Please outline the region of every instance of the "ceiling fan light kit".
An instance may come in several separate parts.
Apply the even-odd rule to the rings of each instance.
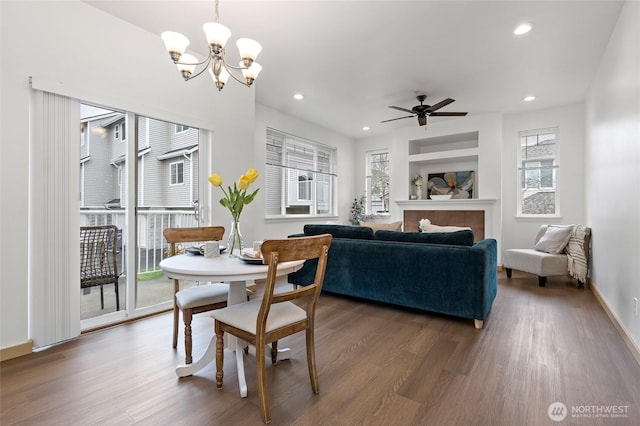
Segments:
[[[229,77],[248,87],[252,85],[262,68],[255,60],[262,49],[261,45],[256,41],[248,38],[239,38],[236,43],[240,54],[241,61],[238,66],[230,65],[225,56],[225,46],[232,33],[226,26],[219,23],[218,0],[215,0],[215,22],[208,22],[202,26],[209,45],[209,52],[207,58],[200,62],[195,56],[184,53],[190,42],[187,37],[179,33],[171,31],[165,31],[161,35],[171,59],[178,68],[185,81],[190,80],[200,75],[207,69],[217,89],[222,90]],[[241,71],[244,81],[234,75],[234,71]],[[202,69],[194,74],[196,67],[204,64]]]
[[[468,112],[435,112],[456,100],[448,98],[441,101],[432,106],[423,104],[427,96],[425,95],[418,95],[417,98],[421,105],[414,106],[411,110],[395,106],[388,106],[390,108],[413,114],[412,115],[380,121],[383,123],[408,118],[417,117],[418,119],[419,126],[425,126],[427,123],[427,116],[466,116]]]

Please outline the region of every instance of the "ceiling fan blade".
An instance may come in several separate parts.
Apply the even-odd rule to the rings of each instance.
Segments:
[[[405,112],[414,114],[414,111],[407,109],[395,106],[389,106],[389,108],[391,108]]]
[[[408,118],[412,118],[415,116],[413,115],[409,116],[401,117],[398,118],[390,119],[382,121],[381,122],[381,123],[385,123],[386,122],[398,120]]]
[[[431,112],[435,111],[455,101],[454,99],[448,98],[436,104],[431,106],[431,107],[426,111]]]
[[[435,112],[428,115],[433,116],[465,116],[469,113],[465,112]]]

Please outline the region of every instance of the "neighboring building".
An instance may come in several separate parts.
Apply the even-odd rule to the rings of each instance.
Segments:
[[[144,117],[137,117],[138,153],[138,208],[153,209],[192,209],[198,200],[198,129],[161,121]],[[81,209],[85,210],[125,208],[126,204],[126,178],[127,125],[125,114],[88,107],[90,115],[81,117],[80,164],[80,187]]]

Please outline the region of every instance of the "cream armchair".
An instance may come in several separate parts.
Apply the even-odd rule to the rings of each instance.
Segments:
[[[548,276],[555,276],[570,275],[578,280],[579,286],[584,286],[588,273],[590,261],[590,247],[591,229],[580,225],[558,226],[542,225],[535,238],[535,248],[527,249],[509,249],[504,251],[503,260],[506,271],[507,277],[511,278],[513,268],[514,269],[530,273],[538,276],[539,286],[544,287]],[[568,238],[563,242],[564,235],[560,235],[568,230]]]

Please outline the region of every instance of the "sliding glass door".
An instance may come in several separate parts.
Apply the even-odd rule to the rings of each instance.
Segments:
[[[80,226],[116,225],[116,264],[120,277],[118,283],[118,304],[116,300],[115,283],[81,289],[81,316],[83,329],[110,323],[133,316],[151,313],[172,307],[173,282],[165,278],[158,265],[167,254],[167,246],[162,231],[168,227],[198,226],[199,220],[199,130],[182,125],[89,105],[82,105],[80,124]]]
[[[192,227],[198,225],[199,191],[199,133],[198,129],[146,117],[138,116],[136,133],[138,145],[137,194],[136,222],[137,226],[137,259],[136,272],[137,276],[136,309],[146,308],[172,301],[173,293],[173,282],[165,278],[158,266],[160,260],[166,257],[168,248],[163,235],[163,229],[170,227]]]
[[[116,312],[116,305],[124,312],[127,305],[126,278],[127,274],[126,241],[126,205],[127,187],[126,182],[127,118],[124,112],[81,104],[80,113],[80,163],[79,167],[80,227],[95,227],[109,225],[116,225],[116,269],[120,275],[118,282],[118,303],[116,303],[116,290],[114,283],[89,286],[81,289],[80,306],[81,321],[87,319]],[[112,262],[107,254],[99,255],[93,252],[95,243],[81,240],[81,281],[101,282],[97,278],[101,273],[101,266]],[[94,255],[99,260],[89,263],[83,257]]]

